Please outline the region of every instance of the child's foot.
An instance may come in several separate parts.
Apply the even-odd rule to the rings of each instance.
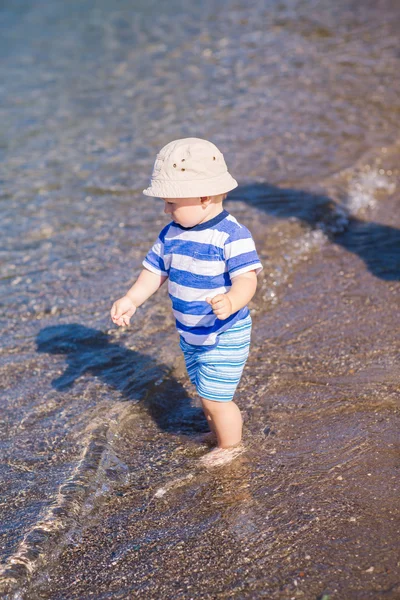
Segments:
[[[225,465],[233,461],[237,457],[245,451],[245,448],[242,443],[237,444],[237,445],[230,448],[222,448],[218,447],[214,449],[202,457],[199,461],[201,465],[207,468],[211,468]]]
[[[198,435],[193,438],[195,442],[199,443],[200,444],[205,444],[210,447],[218,445],[217,444],[217,439],[216,435],[212,432],[206,432],[208,433],[203,433]]]

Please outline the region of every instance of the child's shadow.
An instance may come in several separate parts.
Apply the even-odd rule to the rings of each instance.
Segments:
[[[143,403],[150,415],[162,430],[188,434],[208,430],[206,420],[201,409],[193,406],[183,387],[171,374],[171,368],[166,365],[155,362],[153,358],[139,352],[128,349],[116,343],[104,332],[78,324],[66,324],[46,327],[39,332],[36,340],[38,353],[65,354],[67,366],[63,374],[52,381],[53,387],[59,391],[66,391],[72,387],[77,379],[84,374],[88,373],[100,379],[106,384],[119,392],[124,400]]]
[[[337,203],[332,199],[322,194],[316,194],[302,190],[280,188],[266,183],[242,186],[230,193],[229,200],[240,200],[278,218],[286,219],[290,217],[294,217],[302,221],[314,229],[322,229],[332,242],[359,256],[364,262],[369,271],[378,278],[391,281],[400,279],[400,230],[394,227],[373,222],[368,222],[351,215],[346,207],[346,197],[343,204]]]

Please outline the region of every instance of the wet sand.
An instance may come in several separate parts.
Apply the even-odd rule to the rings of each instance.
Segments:
[[[1,344],[2,428],[0,442],[3,498],[0,507],[2,561],[0,594],[10,600],[109,598],[158,598],[397,599],[400,595],[398,472],[399,466],[399,335],[400,223],[398,113],[399,82],[398,29],[400,11],[389,2],[337,2],[291,0],[283,5],[230,3],[222,6],[138,3],[134,13],[129,3],[82,2],[6,5],[0,10],[1,48],[7,60],[2,68],[1,145]],[[252,349],[236,399],[244,415],[247,452],[230,465],[211,471],[201,469],[197,460],[208,450],[192,441],[207,425],[186,376],[165,288],[147,302],[129,328],[116,330],[108,317],[112,301],[127,289],[165,220],[158,201],[141,197],[157,149],[172,137],[206,136],[220,146],[241,185],[229,197],[225,207],[252,230],[264,268],[251,309],[254,323]]]

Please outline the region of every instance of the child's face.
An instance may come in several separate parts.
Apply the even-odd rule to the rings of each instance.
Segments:
[[[164,199],[165,204],[164,211],[166,214],[171,215],[173,221],[184,227],[193,227],[199,224],[208,216],[207,211],[209,203],[204,201],[204,199],[198,197],[196,198],[168,198]]]

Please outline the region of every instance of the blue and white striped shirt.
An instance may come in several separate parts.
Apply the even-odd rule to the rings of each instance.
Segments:
[[[160,233],[156,242],[143,261],[143,266],[151,272],[169,277],[168,288],[176,323],[177,330],[187,343],[212,348],[218,344],[218,335],[249,314],[248,308],[244,307],[224,320],[218,319],[214,314],[210,305],[206,302],[206,298],[226,293],[232,287],[231,278],[255,269],[257,275],[263,268],[261,264],[250,232],[225,210],[214,218],[191,228],[185,228],[174,222],[169,223]]]

